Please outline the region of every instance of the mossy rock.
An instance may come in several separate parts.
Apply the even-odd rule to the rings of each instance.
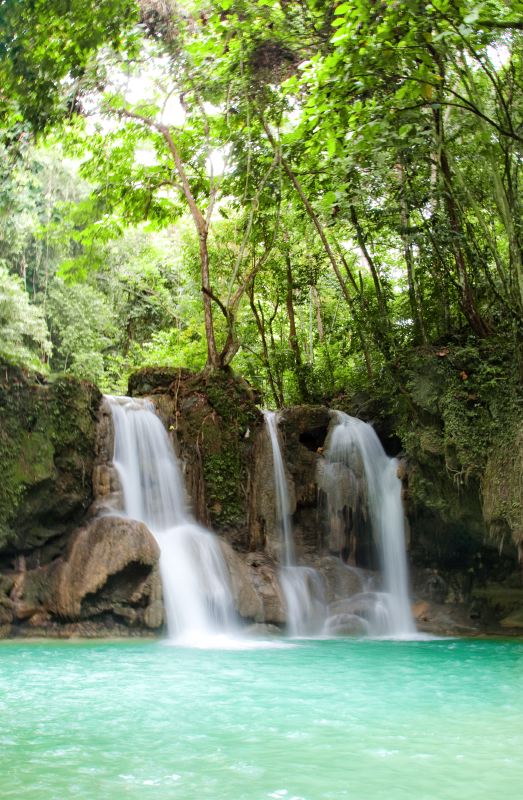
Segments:
[[[0,461],[3,469],[0,484],[0,551],[27,552],[74,527],[92,502],[91,472],[93,463],[97,413],[101,398],[100,392],[91,384],[62,376],[50,379],[9,366],[0,367]]]
[[[218,532],[224,533],[241,547],[247,546],[248,499],[246,490],[249,480],[253,443],[256,431],[263,423],[262,415],[256,405],[256,396],[251,388],[242,380],[225,370],[208,373],[190,373],[185,370],[171,370],[149,367],[130,377],[129,391],[150,395],[173,438],[186,467],[186,484],[191,495],[195,512],[200,521],[211,526]]]
[[[523,423],[515,422],[505,433],[503,437],[494,444],[488,457],[482,483],[483,507],[486,524],[493,538],[501,540],[507,535],[523,548]]]

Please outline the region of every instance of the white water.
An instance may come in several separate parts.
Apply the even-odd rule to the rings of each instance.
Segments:
[[[152,404],[146,400],[123,397],[108,397],[112,413],[115,435],[113,463],[118,473],[123,493],[123,511],[127,517],[144,522],[157,540],[161,550],[160,565],[166,617],[169,637],[192,643],[205,640],[210,636],[234,630],[234,612],[227,571],[217,539],[213,534],[195,522],[188,509],[178,460],[163,424],[154,412]]]
[[[400,637],[413,635],[416,631],[410,608],[408,593],[408,582],[405,546],[404,513],[401,496],[401,482],[397,475],[397,460],[387,456],[372,426],[336,410],[336,423],[330,433],[325,455],[328,462],[342,464],[358,472],[358,465],[362,464],[366,483],[366,496],[373,533],[380,554],[384,588],[383,592],[365,592],[348,599],[343,614],[359,616],[368,627],[371,634]],[[330,627],[336,627],[342,615],[337,613],[335,622],[329,621]],[[337,486],[332,486],[332,492],[337,491]]]
[[[294,542],[287,480],[279,442],[276,412],[265,411],[264,415],[272,449],[277,521],[280,527],[282,546],[282,566],[280,570],[280,581],[286,602],[288,629],[291,636],[300,636],[313,635],[322,629],[325,613],[325,605],[323,599],[323,589],[321,577],[312,567],[296,566]]]

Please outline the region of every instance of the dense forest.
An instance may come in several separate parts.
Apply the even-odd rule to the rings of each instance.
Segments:
[[[480,475],[493,442],[512,435],[521,408],[523,301],[522,149],[523,141],[523,3],[500,0],[409,0],[405,2],[298,0],[53,0],[0,0],[0,60],[0,356],[6,362],[91,380],[106,392],[124,392],[129,374],[146,364],[180,366],[203,372],[230,371],[248,381],[266,407],[325,401],[349,393],[369,393],[393,413],[405,448],[415,450],[411,432],[414,417],[438,417],[446,467],[458,481]]]

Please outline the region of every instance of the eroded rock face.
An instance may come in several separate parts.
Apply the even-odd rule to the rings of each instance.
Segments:
[[[221,545],[229,575],[234,604],[239,615],[243,620],[261,623],[280,625],[286,622],[285,604],[282,591],[278,577],[278,566],[271,558],[260,553],[253,553],[243,554],[235,552],[227,543],[222,541]]]
[[[279,415],[279,433],[288,487],[290,511],[293,519],[294,542],[298,561],[322,550],[322,529],[318,514],[318,495],[317,466],[322,457],[321,452],[330,420],[329,410],[323,407],[300,406],[286,409]],[[250,506],[251,545],[258,550],[262,550],[275,559],[279,559],[281,549],[280,530],[276,514],[276,507],[272,450],[269,436],[265,426],[258,432],[254,451]]]
[[[123,498],[117,472],[113,464],[114,442],[114,430],[110,405],[105,398],[99,407],[98,422],[95,444],[93,470],[92,477],[94,501],[90,511],[94,514],[101,513],[109,513],[121,510],[123,506]]]
[[[152,604],[158,605],[158,564],[160,552],[155,539],[143,523],[117,517],[106,516],[94,520],[76,533],[72,539],[65,559],[50,570],[50,588],[47,608],[54,616],[71,620],[93,617],[106,612],[110,612],[127,620],[129,624],[149,621],[149,627],[159,627],[161,620],[155,608],[145,615],[144,610]]]
[[[142,523],[117,517],[107,516],[93,519],[72,535],[65,555],[46,565],[28,569],[25,559],[20,558],[8,584],[4,584],[5,595],[0,594],[0,627],[6,636],[14,624],[19,634],[48,635],[75,635],[75,629],[70,626],[72,622],[93,622],[98,634],[113,633],[119,635],[128,628],[159,629],[163,622],[163,611],[161,585],[158,568],[159,548],[153,536]]]

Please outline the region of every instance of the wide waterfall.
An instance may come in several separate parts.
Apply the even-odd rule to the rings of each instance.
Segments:
[[[169,637],[189,641],[203,640],[210,635],[233,629],[234,613],[227,572],[217,538],[194,521],[187,507],[182,477],[177,458],[167,433],[149,401],[124,397],[108,397],[112,413],[115,435],[114,456],[113,463],[118,473],[123,494],[123,511],[126,516],[144,522],[156,539],[161,549],[160,568]]]
[[[281,559],[280,580],[286,602],[289,633],[293,636],[312,635],[321,632],[325,615],[325,605],[323,599],[323,589],[320,575],[310,567],[296,565],[294,542],[287,480],[279,442],[276,412],[265,411],[264,415],[272,449],[277,521],[280,527],[282,551]]]
[[[346,506],[351,508],[351,525],[362,504],[366,505],[375,542],[379,552],[383,577],[383,591],[373,591],[371,587],[346,601],[343,610],[345,614],[360,617],[369,633],[402,637],[415,633],[415,627],[410,609],[405,545],[404,512],[401,496],[401,482],[397,475],[397,460],[387,456],[372,426],[337,410],[334,415],[336,423],[329,434],[320,481],[328,499],[330,494],[332,506],[336,506],[341,486],[345,486],[350,495],[344,501]],[[339,525],[340,516],[335,509],[333,525]]]

